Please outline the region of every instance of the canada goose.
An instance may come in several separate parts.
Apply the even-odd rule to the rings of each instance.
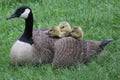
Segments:
[[[60,28],[61,32],[66,32],[66,34],[70,32],[71,32],[72,29],[71,28],[70,24],[68,22],[64,21],[65,22],[60,22],[58,26]]]
[[[101,53],[106,45],[113,40],[111,39],[105,39],[100,41],[90,40],[80,40],[80,41],[75,39],[71,37],[66,37],[61,39],[57,41],[56,40],[55,47],[55,52],[53,60],[52,65],[56,67],[65,66],[70,66],[77,63],[81,61],[84,63],[87,63],[91,57]]]
[[[71,36],[76,39],[81,40],[83,37],[83,31],[81,27],[79,26],[75,27],[74,27],[70,33]]]
[[[65,37],[66,33],[65,32],[61,32],[59,27],[57,26],[53,26],[55,27],[51,27],[48,31],[48,35],[50,35],[52,37],[56,37],[60,38]]]
[[[44,31],[47,29],[37,29],[33,34],[33,15],[32,11],[29,7],[25,6],[20,6],[22,7],[17,8],[13,14],[9,17],[6,19],[17,18],[15,17],[22,18],[25,20],[25,28],[23,33],[20,38],[17,39],[13,45],[11,49],[10,54],[11,61],[13,64],[22,63],[40,63],[47,62],[51,61],[52,56],[53,58],[53,53],[49,48],[49,46],[47,46],[48,44],[47,43],[49,42],[46,43],[47,45],[43,44],[46,42],[44,41],[48,40],[46,39],[47,37],[44,33]],[[52,41],[54,40],[50,39],[51,43],[52,43]],[[43,41],[43,42],[41,41],[42,39]],[[44,40],[45,38],[46,40]]]

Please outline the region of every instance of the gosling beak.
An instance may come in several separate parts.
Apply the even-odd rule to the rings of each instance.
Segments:
[[[15,13],[13,13],[13,14],[6,18],[6,20],[7,20],[17,17]]]
[[[72,36],[71,35],[70,31],[69,33],[67,33],[66,37]]]
[[[101,42],[100,46],[102,49],[110,42],[114,40],[112,39],[106,39],[102,41]]]

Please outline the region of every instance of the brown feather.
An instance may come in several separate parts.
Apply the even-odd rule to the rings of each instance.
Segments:
[[[41,63],[51,62],[53,58],[54,54],[54,49],[53,51],[54,47],[54,43],[57,39],[58,41],[58,38],[53,38],[49,37],[45,32],[47,31],[41,31],[43,30],[39,29],[33,33],[34,48],[35,50],[34,49],[36,56],[37,54],[37,59],[41,61]]]
[[[103,48],[100,47],[102,41],[86,40],[77,40],[73,38],[69,37],[66,37],[61,39],[57,41],[56,40],[55,47],[55,56],[54,56],[52,64],[57,67],[62,66],[70,66],[75,64],[81,61],[84,63],[87,63],[91,57],[96,56],[94,55],[100,54],[103,49]]]

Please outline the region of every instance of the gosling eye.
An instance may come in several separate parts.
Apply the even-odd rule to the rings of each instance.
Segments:
[[[73,32],[75,31],[70,31]]]
[[[60,27],[63,28],[64,28],[64,26]]]
[[[49,31],[52,32],[52,30]]]

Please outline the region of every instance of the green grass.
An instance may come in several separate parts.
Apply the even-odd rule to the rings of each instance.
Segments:
[[[118,0],[25,0],[0,0],[0,80],[120,80],[120,31],[120,1]],[[87,40],[93,40],[91,39],[97,40],[101,40],[107,38],[112,38],[115,40],[105,47],[105,51],[106,49],[106,54],[104,55],[100,55],[96,58],[92,59],[88,65],[80,64],[76,66],[72,66],[71,68],[65,68],[53,69],[50,64],[46,64],[35,66],[30,65],[20,66],[14,66],[10,64],[10,60],[9,55],[10,49],[14,41],[23,30],[24,28],[24,20],[20,19],[15,19],[7,21],[6,18],[8,16],[19,6],[21,6],[22,5],[26,5],[32,8],[34,15],[34,27],[47,27],[52,26],[57,24],[61,21],[68,21],[72,26],[79,25],[83,28],[84,32],[84,39]]]

